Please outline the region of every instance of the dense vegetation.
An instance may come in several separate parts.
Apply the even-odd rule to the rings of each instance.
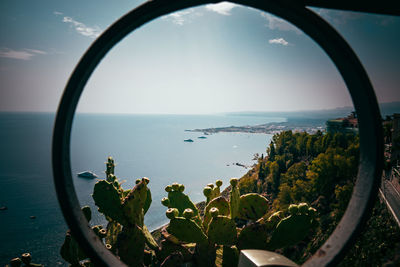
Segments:
[[[298,245],[279,251],[299,263],[303,262],[317,250],[329,236],[340,220],[346,208],[352,193],[353,185],[357,174],[359,155],[359,140],[357,135],[337,133],[333,134],[318,132],[314,134],[285,132],[274,135],[267,151],[267,156],[256,156],[258,162],[240,181],[241,193],[254,192],[262,193],[272,202],[271,209],[282,209],[295,202],[306,202],[318,210],[319,226],[308,238]],[[393,220],[388,213],[385,205],[377,201],[373,214],[368,223],[367,227],[359,238],[356,244],[340,265],[345,266],[380,266],[394,257],[394,248],[400,245],[400,233]]]

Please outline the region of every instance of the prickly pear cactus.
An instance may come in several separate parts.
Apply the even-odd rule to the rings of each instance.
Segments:
[[[168,185],[165,189],[168,193],[168,197],[162,199],[162,204],[167,207],[170,208],[176,208],[179,212],[178,216],[182,218],[184,210],[189,208],[190,209],[194,212],[194,216],[198,216],[198,210],[194,203],[191,201],[187,195],[183,193],[184,189],[184,185],[176,183],[171,184],[173,185]]]
[[[207,186],[205,188],[204,186],[203,193],[206,198],[206,204],[207,204],[212,200],[213,190],[211,187]]]
[[[63,259],[73,265],[75,265],[79,266],[79,262],[87,258],[86,254],[84,252],[80,247],[77,242],[72,236],[70,231],[67,231],[65,239],[60,251],[60,253]]]
[[[106,176],[106,180],[110,182],[114,182],[114,171],[115,167],[114,160],[112,157],[108,157],[106,164],[106,172],[105,170]]]
[[[207,184],[207,186],[203,189],[203,193],[206,198],[206,204],[207,204],[215,198],[219,197],[220,195],[220,189],[222,185],[222,181],[221,180],[217,180],[214,187],[214,184],[212,183]]]
[[[237,239],[237,233],[236,226],[233,220],[226,216],[220,216],[218,209],[214,207],[210,211],[212,218],[209,224],[207,232],[208,238],[209,243],[212,243],[220,245],[231,246],[235,244]]]
[[[144,217],[144,207],[146,202],[147,196],[147,182],[144,177],[139,183],[138,182],[135,186],[124,199],[122,203],[122,213],[124,217],[125,224],[121,223],[124,225],[138,225],[139,227],[143,227]]]
[[[250,224],[243,228],[239,234],[238,239],[237,245],[238,249],[242,250],[243,249],[264,249],[264,251],[267,247],[267,240],[269,236],[268,228],[266,224],[262,223],[255,222],[255,223]]]
[[[108,244],[111,251],[115,252],[115,248],[117,240],[117,238],[119,234],[122,230],[122,225],[120,224],[116,221],[110,221],[107,225],[107,231],[105,239],[105,243]]]
[[[105,238],[106,247],[118,256],[130,266],[143,266],[144,252],[145,242],[152,249],[158,251],[158,246],[144,224],[144,215],[150,207],[152,201],[150,189],[147,186],[149,179],[145,177],[136,181],[136,185],[131,190],[123,190],[123,189],[114,174],[114,168],[115,166],[113,158],[108,158],[106,165],[106,180],[99,181],[95,185],[93,194],[93,198],[96,204],[109,222],[107,226],[107,231],[100,228],[93,228],[100,238]],[[146,258],[152,260],[153,256],[147,253]]]
[[[238,179],[236,178],[232,178],[230,181],[231,186],[230,199],[230,214],[232,219],[238,218],[239,212],[240,194],[238,184]]]
[[[142,230],[136,225],[129,227],[124,227],[121,233],[119,234],[116,246],[117,255],[121,258],[121,260],[130,266],[134,267],[138,266],[143,267],[143,261],[145,242],[145,238]]]
[[[144,214],[146,214],[151,205],[152,201],[152,198],[150,189],[147,186],[146,188],[146,194],[147,194],[145,202],[143,208]],[[145,177],[143,178],[146,183],[146,185],[149,184],[149,178]]]
[[[121,201],[122,196],[120,191],[111,183],[105,180],[101,180],[96,183],[94,187],[94,191],[92,195],[99,212],[104,214],[105,216],[110,218],[124,225],[127,224],[124,213],[122,207],[122,199]]]
[[[167,231],[183,242],[192,243],[207,243],[207,237],[199,225],[189,217],[185,218],[181,217],[174,217],[178,212],[176,208],[171,208],[167,210],[167,216],[170,220],[170,224],[167,228]]]
[[[11,260],[9,265],[5,265],[5,267],[18,267],[22,266],[22,263],[24,263],[24,266],[31,267],[44,267],[44,265],[40,264],[32,263],[32,258],[30,253],[23,253],[20,258],[18,257]]]
[[[158,251],[159,248],[158,245],[151,234],[146,226],[144,225],[142,229],[145,239],[145,241],[149,248],[154,250],[157,251]]]
[[[273,250],[286,247],[297,243],[302,240],[308,235],[311,228],[314,219],[316,214],[316,210],[314,208],[310,208],[306,203],[301,203],[298,205],[290,205],[289,210],[290,216],[283,219],[278,223],[272,235],[268,245],[268,249]]]
[[[214,207],[218,209],[219,210],[219,214],[223,216],[229,216],[230,214],[230,206],[228,201],[224,198],[220,196],[220,197],[215,198],[211,201],[209,202],[204,211],[203,225],[204,229],[208,229],[208,225],[212,218],[210,212],[209,214],[210,209]]]
[[[256,221],[264,215],[265,215],[268,210],[269,205],[268,204],[268,200],[264,197],[258,194],[254,193],[248,193],[250,194],[243,195],[240,197],[239,208],[239,218],[247,220],[252,220]]]

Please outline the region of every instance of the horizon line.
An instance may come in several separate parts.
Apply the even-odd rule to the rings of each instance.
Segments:
[[[337,106],[339,107],[328,108],[314,109],[280,110],[252,110],[230,111],[211,112],[197,113],[161,113],[157,112],[153,113],[126,112],[106,112],[86,111],[82,112],[78,111],[74,114],[88,114],[111,115],[216,115],[248,113],[258,114],[265,113],[284,113],[307,112],[331,111],[342,109],[353,109],[354,111],[354,106]],[[52,114],[56,114],[58,111],[40,111],[18,110],[0,110],[0,113],[37,113]],[[378,102],[379,105],[386,104],[392,104],[396,103],[400,105],[400,101],[393,101],[389,102]]]

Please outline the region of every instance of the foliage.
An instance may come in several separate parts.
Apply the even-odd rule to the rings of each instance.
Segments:
[[[240,181],[242,194],[257,192],[267,196],[272,205],[270,210],[285,210],[293,203],[305,202],[312,203],[318,210],[319,226],[315,230],[314,238],[308,241],[308,245],[301,244],[294,248],[287,248],[282,251],[286,256],[298,262],[303,262],[306,258],[310,251],[315,251],[329,235],[343,214],[352,191],[353,183],[357,173],[359,157],[359,139],[357,135],[337,133],[323,133],[319,131],[315,134],[301,133],[294,133],[290,131],[284,131],[274,135],[267,149],[267,156],[259,158],[257,164]]]
[[[396,254],[398,255],[400,250],[400,233],[398,230],[398,226],[389,213],[384,203],[379,199],[376,200],[372,215],[368,221],[366,226],[362,233],[358,237],[356,242],[339,265],[340,266],[400,266],[400,260]]]

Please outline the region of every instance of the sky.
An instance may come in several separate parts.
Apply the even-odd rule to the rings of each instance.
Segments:
[[[200,6],[168,15],[148,23],[125,38],[110,51],[97,67],[86,86],[79,103],[78,112],[103,113],[148,113],[193,114],[246,111],[284,111],[326,109],[353,105],[340,75],[326,54],[308,36],[292,25],[268,13],[227,2],[217,4]],[[122,0],[116,1],[99,0],[71,1],[49,0],[1,0],[0,5],[0,111],[55,112],[69,77],[80,58],[96,38],[117,19],[145,1]],[[311,9],[329,22],[351,45],[367,71],[375,90],[379,102],[400,101],[400,49],[400,17],[321,9]]]

